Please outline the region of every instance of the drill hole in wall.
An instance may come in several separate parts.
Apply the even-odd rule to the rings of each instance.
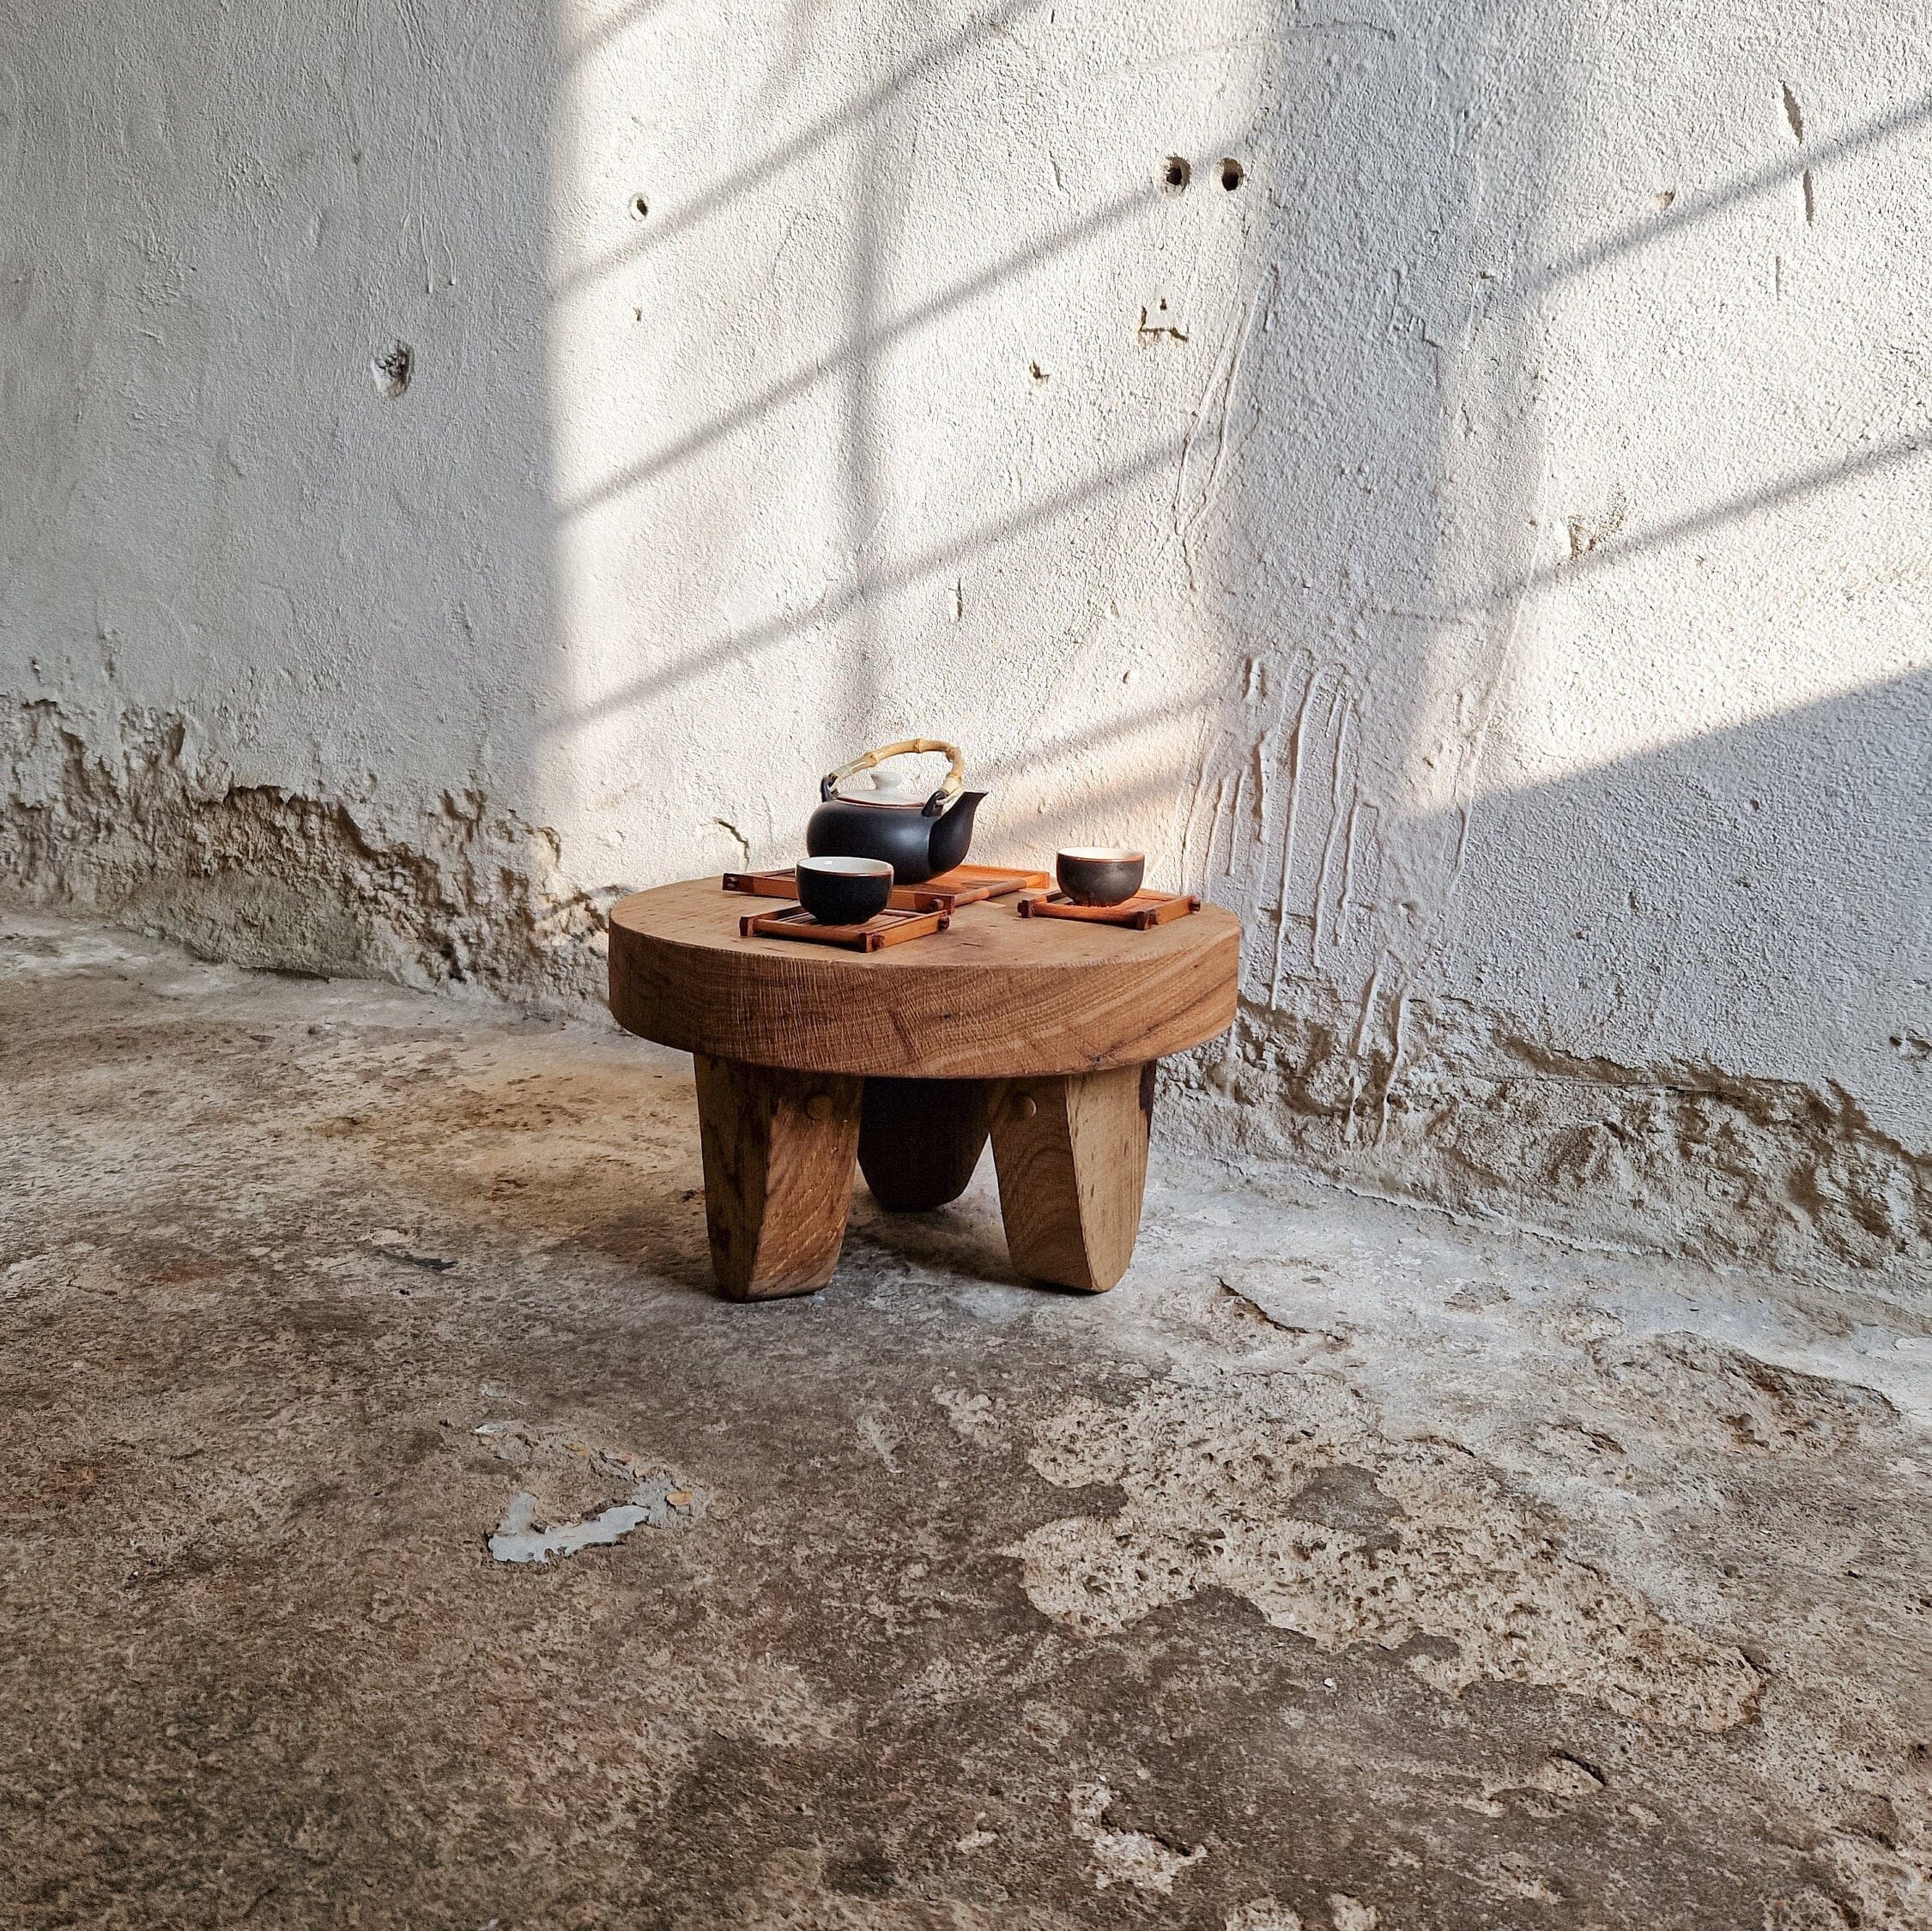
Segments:
[[[413,373],[414,360],[412,348],[405,342],[397,342],[372,358],[370,371],[372,379],[379,394],[390,399],[398,398],[408,390]]]
[[[1245,179],[1244,170],[1239,161],[1232,158],[1224,158],[1220,165],[1220,180],[1224,191],[1231,193],[1236,191],[1242,185]]]
[[[1184,191],[1190,183],[1191,173],[1190,165],[1185,158],[1178,155],[1170,155],[1163,164],[1161,176],[1163,189],[1170,194],[1178,194]]]
[[[647,216],[649,210],[647,199],[643,193],[636,193],[631,197],[628,205],[633,220],[642,221]]]

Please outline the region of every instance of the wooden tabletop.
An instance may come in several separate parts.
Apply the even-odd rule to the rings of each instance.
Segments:
[[[1234,1018],[1239,953],[1239,920],[1214,905],[1148,932],[1084,923],[1019,917],[1013,898],[960,907],[948,931],[869,954],[789,940],[740,937],[737,922],[752,903],[713,877],[658,887],[621,900],[609,916],[610,1010],[625,1028],[675,1048],[761,1065],[874,1076],[978,1079],[1086,1072],[1143,1062],[1195,1045],[1226,1030]]]

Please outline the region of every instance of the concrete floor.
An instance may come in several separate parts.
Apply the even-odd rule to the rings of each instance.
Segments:
[[[0,1536],[0,1926],[790,1927],[959,1931],[1161,1923],[1232,1931],[1456,1931],[1458,1927],[1899,1927],[1932,1924],[1932,1569],[1928,1568],[1932,1340],[1896,1303],[1567,1252],[1385,1206],[1157,1158],[1139,1259],[1119,1290],[1093,1301],[1012,1283],[988,1172],[946,1214],[888,1222],[861,1193],[838,1280],[811,1300],[742,1309],[709,1296],[688,1062],[589,1026],[538,1023],[371,985],[249,976],[98,928],[16,913],[0,922],[0,1396],[11,1453]],[[591,1522],[615,1505],[622,1541],[530,1564],[515,1535]]]

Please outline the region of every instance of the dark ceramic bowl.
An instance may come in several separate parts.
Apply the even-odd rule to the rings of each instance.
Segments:
[[[1075,904],[1097,906],[1116,905],[1131,899],[1142,886],[1145,867],[1144,853],[1123,848],[1069,848],[1057,852],[1056,875],[1061,891]]]
[[[796,891],[800,904],[816,922],[827,924],[856,924],[863,923],[887,908],[894,883],[893,868],[884,861],[845,857],[803,858],[796,866]]]

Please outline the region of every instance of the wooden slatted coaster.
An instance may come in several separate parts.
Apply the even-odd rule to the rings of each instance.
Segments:
[[[896,907],[904,897],[918,909],[954,911],[963,905],[1051,886],[1051,877],[1045,872],[1021,869],[963,864],[918,885],[895,888],[892,902]]]
[[[1197,894],[1174,894],[1143,890],[1119,905],[1106,906],[1077,905],[1059,892],[1022,899],[1017,910],[1022,917],[1043,917],[1123,926],[1144,932],[1199,911],[1202,902]]]
[[[806,941],[869,953],[947,930],[950,923],[950,913],[944,911],[919,911],[887,910],[862,924],[823,924],[811,918],[802,907],[794,905],[779,913],[744,915],[739,921],[740,936],[763,936]]]
[[[721,876],[724,891],[760,897],[796,900],[796,873],[791,867],[778,869],[739,873],[727,872]]]
[[[888,905],[893,911],[952,911],[965,905],[1051,887],[1052,880],[1047,872],[1021,869],[963,864],[918,885],[895,887]],[[790,869],[723,875],[723,889],[754,896],[793,899],[796,899],[796,872]]]

